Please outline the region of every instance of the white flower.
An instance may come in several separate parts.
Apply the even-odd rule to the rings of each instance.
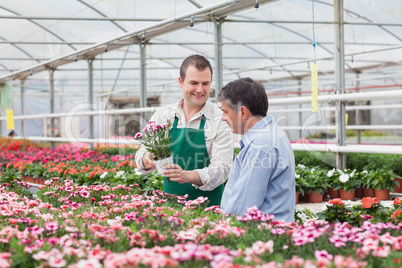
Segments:
[[[368,172],[369,171],[365,170],[361,173],[363,174],[367,174]]]
[[[313,167],[310,172],[313,173],[315,170]]]
[[[356,170],[354,169],[352,173],[351,172],[350,177],[353,177]]]
[[[116,174],[116,178],[118,178],[124,175],[124,171],[118,171]]]
[[[304,169],[306,167],[304,165],[300,164],[298,164],[299,167]]]
[[[102,173],[100,177],[101,178],[103,179],[108,173],[107,170],[106,172]]]
[[[333,170],[329,170],[327,174],[327,177],[332,177],[335,171],[335,169],[331,169]]]
[[[339,180],[343,183],[347,183],[345,182],[349,181],[349,175],[347,174],[342,174],[339,178]]]
[[[300,178],[300,175],[296,174],[295,173],[295,178]]]
[[[135,175],[140,176],[138,175],[143,175],[138,168],[136,168],[134,169]]]

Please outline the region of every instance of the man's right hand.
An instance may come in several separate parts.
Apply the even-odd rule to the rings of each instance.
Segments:
[[[152,170],[156,169],[155,162],[154,164],[153,158],[154,160],[154,155],[148,152],[146,152],[143,157],[142,160],[143,165],[146,170]]]

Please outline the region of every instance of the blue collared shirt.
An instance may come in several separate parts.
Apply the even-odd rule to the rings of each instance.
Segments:
[[[221,203],[221,207],[225,213],[240,215],[241,216],[246,213],[248,208],[255,206],[262,212],[275,215],[275,220],[283,220],[287,222],[294,222],[295,198],[295,165],[294,154],[289,140],[283,130],[273,122],[271,116],[267,115],[253,126],[243,137],[240,142],[240,151],[234,161],[229,175],[229,179],[225,187]]]

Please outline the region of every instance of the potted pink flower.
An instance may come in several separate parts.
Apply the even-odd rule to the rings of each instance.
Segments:
[[[168,121],[167,123],[161,125],[157,124],[153,121],[149,121],[146,126],[142,131],[135,134],[134,139],[139,141],[153,156],[159,174],[163,176],[163,172],[168,164],[172,163],[172,153],[170,147],[171,142],[170,129],[172,124]]]

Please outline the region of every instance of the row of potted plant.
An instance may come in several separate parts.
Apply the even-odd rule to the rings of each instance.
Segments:
[[[340,197],[344,200],[354,200],[355,190],[361,188],[366,189],[365,196],[374,196],[374,194],[381,200],[389,200],[389,193],[395,191],[395,187],[399,186],[399,182],[395,179],[396,175],[390,170],[380,168],[373,170],[369,170],[359,171],[347,169],[342,170],[321,168],[319,167],[310,167],[300,164],[296,166],[296,191],[302,195],[306,194],[312,197],[314,194],[318,195],[317,200],[310,200],[314,202],[322,202],[324,192],[328,191],[332,198]],[[368,191],[370,189],[375,191],[373,192]]]

